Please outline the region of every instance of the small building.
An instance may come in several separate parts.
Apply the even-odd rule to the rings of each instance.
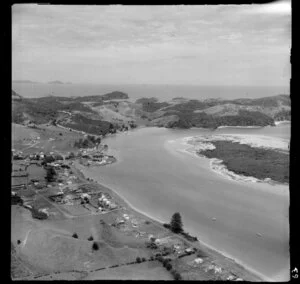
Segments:
[[[111,203],[110,206],[111,209],[116,209],[117,207],[118,206],[114,203]]]
[[[126,222],[122,219],[117,219],[116,222],[116,224],[123,224]]]
[[[129,218],[130,217],[126,214],[123,214],[123,216],[127,221]]]
[[[197,258],[193,261],[197,264],[201,264],[203,261],[203,259],[201,258]]]
[[[192,248],[189,248],[185,249],[185,252],[188,253],[193,253],[194,251],[194,249]]]
[[[83,199],[91,199],[91,196],[90,195],[86,193],[82,193],[80,197]]]
[[[49,215],[49,213],[47,208],[42,208],[44,209],[40,209],[37,211],[45,213],[48,217]]]

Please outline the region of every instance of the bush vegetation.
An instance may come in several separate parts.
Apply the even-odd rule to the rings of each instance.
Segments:
[[[209,158],[216,158],[222,160],[227,169],[236,173],[237,174],[247,176],[252,176],[259,179],[269,178],[275,181],[287,183],[289,182],[289,154],[283,153],[273,150],[252,147],[248,145],[230,142],[228,141],[214,141],[213,143],[216,149],[212,150],[201,151],[201,154]]]

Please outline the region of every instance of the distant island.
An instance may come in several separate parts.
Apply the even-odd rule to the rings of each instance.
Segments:
[[[13,83],[22,83],[35,84],[39,82],[28,80],[12,80]]]
[[[53,81],[49,81],[48,84],[73,84],[70,82],[64,82],[57,80]]]

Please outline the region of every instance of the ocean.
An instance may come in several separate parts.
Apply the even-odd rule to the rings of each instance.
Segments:
[[[37,83],[33,84],[29,83],[12,83],[12,89],[19,94],[27,98],[35,98],[52,95],[55,96],[80,96],[101,95],[115,91],[121,91],[127,93],[131,101],[144,97],[155,97],[162,101],[171,100],[172,98],[179,97],[194,99],[222,98],[226,99],[249,98],[257,98],[277,95],[282,94],[289,94],[289,87],[259,86],[199,86],[177,85],[146,85],[148,84],[132,85],[127,84],[113,85],[87,84],[55,84]]]

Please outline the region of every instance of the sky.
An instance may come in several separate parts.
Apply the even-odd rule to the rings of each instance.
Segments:
[[[80,6],[58,5],[17,4],[12,6],[12,79],[45,82],[56,80],[75,83],[118,84],[172,84],[197,85],[288,86],[290,78],[291,18],[291,1],[278,1],[270,4],[234,5],[196,5],[153,6],[93,5]]]

